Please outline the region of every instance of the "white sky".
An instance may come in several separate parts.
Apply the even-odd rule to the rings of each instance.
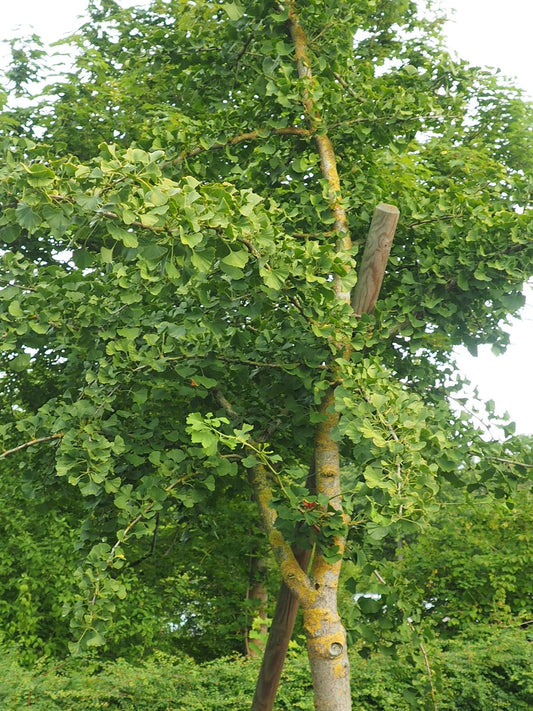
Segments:
[[[533,25],[533,0],[440,0],[439,4],[450,14],[451,9],[456,11],[447,26],[448,45],[463,58],[474,64],[499,68],[503,74],[517,80],[515,84],[523,89],[533,98],[533,45],[531,41],[531,29]],[[459,355],[458,362],[463,373],[478,387],[480,396],[483,400],[494,400],[499,413],[508,412],[517,425],[517,432],[533,435],[533,287],[526,290],[527,303],[522,312],[522,319],[514,322],[511,330],[511,344],[504,355],[494,356],[489,346],[480,347],[478,358],[473,358],[462,349]]]
[[[533,0],[435,0],[448,13],[456,11],[447,28],[449,47],[471,63],[498,68],[507,76],[516,78],[516,84],[533,96],[533,53],[530,30],[533,26]],[[515,322],[511,330],[511,345],[505,355],[496,357],[491,354],[489,345],[480,349],[480,355],[475,359],[461,352],[459,358],[461,370],[478,387],[481,398],[495,400],[498,412],[508,411],[517,424],[517,431],[533,435],[533,287],[527,291],[528,302],[523,312],[522,320]],[[49,43],[77,29],[87,0],[3,0],[0,38],[6,38],[34,31]],[[148,1],[121,0],[122,5],[145,5]]]

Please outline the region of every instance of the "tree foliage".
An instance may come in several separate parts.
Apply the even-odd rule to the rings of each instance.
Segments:
[[[451,409],[453,346],[491,342],[497,350],[508,342],[504,323],[523,304],[522,284],[531,274],[531,108],[512,87],[449,56],[441,41],[441,20],[421,13],[413,2],[361,2],[255,3],[155,1],[146,9],[125,9],[111,1],[90,3],[91,20],[69,41],[76,49],[75,70],[26,109],[6,108],[1,118],[0,237],[3,252],[0,279],[2,409],[0,427],[9,478],[24,470],[25,485],[36,492],[49,476],[83,520],[78,542],[77,598],[66,600],[76,650],[103,645],[106,629],[138,575],[149,581],[156,540],[179,535],[194,555],[193,569],[226,546],[233,550],[237,576],[244,574],[238,558],[254,549],[257,527],[238,521],[252,493],[247,473],[267,472],[272,492],[264,501],[286,545],[301,541],[302,524],[323,560],[334,562],[340,550],[336,543],[349,520],[350,551],[412,535],[433,512],[441,482],[478,485],[493,481],[494,468],[470,468],[487,449],[469,422]],[[353,289],[373,206],[382,201],[396,202],[402,214],[376,313],[358,318],[335,291]],[[317,430],[325,421],[328,394],[339,422],[333,434],[341,456],[343,511],[306,485]],[[326,136],[334,148],[342,195],[333,194],[319,146]],[[14,56],[20,71],[6,76],[22,90],[39,56],[31,52]],[[295,61],[295,45],[287,28],[297,11],[307,39],[305,60]],[[340,250],[334,207],[344,210],[353,246]],[[211,544],[199,511],[216,523],[222,544]],[[182,577],[189,554],[179,554],[178,568]],[[191,609],[176,606],[174,624]],[[308,62],[313,77],[297,70]],[[201,584],[189,602],[201,600]]]

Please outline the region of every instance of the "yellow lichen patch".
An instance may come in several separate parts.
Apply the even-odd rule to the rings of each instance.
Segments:
[[[333,676],[338,679],[343,678],[349,674],[349,665],[344,661],[340,661],[334,665]]]
[[[303,619],[304,629],[307,637],[321,637],[323,636],[321,631],[338,624],[340,620],[337,613],[326,608],[320,607],[315,607],[304,611],[304,621]]]
[[[324,616],[329,611],[319,608],[315,608],[306,611],[304,615],[304,628],[307,638],[316,637],[319,632],[322,628],[324,621]]]
[[[269,542],[273,548],[278,547],[283,547],[285,543],[284,539],[280,531],[274,528],[269,535]]]
[[[312,638],[308,638],[307,643],[309,655],[316,658],[331,659],[343,656],[345,649],[346,642],[344,633],[341,630],[333,634]],[[334,653],[331,652],[333,648]]]
[[[298,598],[301,605],[304,610],[308,609],[312,605],[316,598],[316,594],[310,585],[309,580],[294,557],[295,556],[289,556],[279,564],[283,580],[287,586]]]

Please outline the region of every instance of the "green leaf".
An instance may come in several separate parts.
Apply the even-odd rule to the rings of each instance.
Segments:
[[[61,208],[48,205],[43,206],[43,216],[56,236],[61,236],[67,232],[71,224],[71,219],[65,214]]]
[[[243,465],[247,468],[252,468],[258,465],[259,461],[256,457],[252,455],[248,455],[248,456],[242,459],[241,461]]]
[[[221,260],[222,263],[240,269],[244,268],[248,261],[249,257],[249,253],[245,250],[240,250],[238,251],[230,251],[230,253]]]
[[[160,206],[164,205],[168,202],[169,198],[169,194],[153,187],[146,195],[146,199],[147,203],[156,206]]]
[[[380,541],[388,535],[390,531],[390,527],[388,526],[379,525],[374,523],[369,523],[367,527],[367,531],[370,538],[375,541]]]
[[[100,250],[102,261],[105,264],[109,264],[113,262],[113,248],[100,247],[102,248]]]
[[[380,411],[388,402],[388,398],[384,395],[380,393],[372,393],[370,396],[370,400],[372,404],[376,409]]]
[[[194,249],[196,247],[203,241],[204,237],[201,233],[194,233],[186,232],[180,224],[180,239],[182,243]]]
[[[7,244],[11,244],[19,238],[21,234],[20,226],[12,224],[10,224],[0,228],[0,240]]]
[[[52,169],[40,163],[36,163],[29,166],[23,165],[23,166],[29,175],[28,182],[32,187],[42,187],[47,186],[54,182],[55,179],[55,175]]]
[[[30,365],[31,361],[31,355],[28,353],[21,353],[18,355],[9,362],[11,369],[17,372],[27,370]]]
[[[95,630],[90,630],[86,634],[83,641],[85,646],[90,648],[91,647],[103,646],[105,643],[105,639],[103,635],[99,632]]]
[[[244,11],[241,6],[237,3],[233,2],[229,3],[227,2],[222,4],[222,7],[232,21],[236,21],[240,19],[243,15]]]
[[[205,252],[195,252],[191,256],[191,262],[195,268],[201,273],[206,273],[210,271],[211,265],[211,261],[210,254]]]
[[[165,221],[164,216],[160,211],[164,208],[154,208],[154,209],[140,215],[140,221],[143,226],[148,228],[157,227],[162,227]]]
[[[38,334],[46,334],[49,330],[49,325],[32,319],[29,323],[31,330]]]
[[[128,340],[133,341],[139,336],[140,332],[140,328],[136,327],[122,327],[117,329],[117,334],[122,337]]]
[[[14,300],[9,303],[8,310],[10,314],[16,318],[20,318],[24,316],[24,311],[22,310],[20,302],[18,300]]]
[[[41,223],[40,217],[34,212],[30,206],[23,202],[20,202],[16,209],[16,215],[18,224],[29,232],[30,234],[34,232]]]
[[[272,270],[262,269],[260,271],[264,284],[269,288],[278,291],[283,287],[284,282],[282,278]]]
[[[153,263],[159,263],[163,256],[167,254],[167,250],[166,247],[153,243],[141,246],[140,252],[141,256],[147,261]]]
[[[194,377],[195,382],[199,385],[203,386],[207,389],[213,389],[217,384],[217,380],[210,378],[206,376],[196,374]]]
[[[125,230],[114,223],[108,221],[107,226],[108,231],[112,238],[123,243],[125,247],[132,248],[136,248],[138,245],[138,240],[136,234],[130,231]]]
[[[376,599],[367,595],[363,595],[358,598],[357,603],[363,613],[368,614],[373,614],[380,613],[383,608],[383,603],[380,598]]]

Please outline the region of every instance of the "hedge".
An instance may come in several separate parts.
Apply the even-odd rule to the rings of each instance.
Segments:
[[[92,660],[72,659],[60,661],[44,660],[30,670],[18,664],[16,649],[0,651],[0,711],[135,711],[247,711],[252,697],[259,663],[240,658],[225,658],[201,664],[189,658],[176,658],[159,655],[136,665],[120,660],[102,663]],[[412,649],[398,649],[396,655],[377,653],[364,660],[355,652],[351,660],[354,709],[362,711],[407,711],[437,708],[442,711],[528,711],[533,708],[533,646],[525,630],[502,630],[489,636],[479,635],[476,641],[460,639],[449,641],[441,648],[434,643],[427,648],[432,668],[433,697],[424,664]],[[276,705],[276,711],[288,710],[313,711],[312,696],[306,657],[302,650],[293,650],[289,655]]]

